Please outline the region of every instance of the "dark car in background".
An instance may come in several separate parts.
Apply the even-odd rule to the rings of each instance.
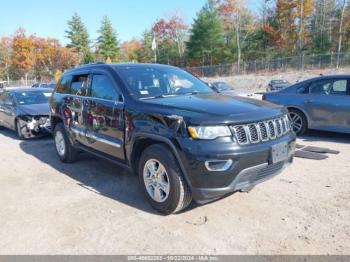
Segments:
[[[208,82],[207,84],[215,91],[219,93],[231,96],[238,96],[249,97],[253,98],[254,94],[249,94],[236,89],[232,86],[229,84],[225,82]]]
[[[272,80],[270,81],[266,90],[267,92],[271,92],[280,90],[285,88],[291,85],[287,80],[277,79],[279,80]]]
[[[229,84],[225,82],[210,82],[209,85],[218,92],[220,93],[223,92],[227,92],[234,91],[235,89],[234,87]]]
[[[54,87],[55,89],[56,83],[34,83],[36,84],[32,85],[32,88],[41,88],[52,89],[53,91]]]
[[[299,135],[303,134],[307,129],[311,129],[346,133],[350,133],[350,75],[331,75],[329,76],[323,76],[307,80],[293,85],[278,92],[267,93],[262,97],[267,101],[282,105],[288,108],[290,117],[294,131]]]
[[[154,208],[165,214],[178,212],[188,206],[192,199],[200,203],[206,203],[237,191],[248,191],[256,185],[280,173],[293,159],[295,140],[295,134],[291,131],[287,113],[284,107],[261,101],[240,97],[234,97],[214,92],[206,84],[190,74],[178,68],[164,65],[144,64],[90,64],[65,72],[51,98],[51,124],[58,157],[64,162],[72,162],[79,157],[79,150],[86,151],[132,170],[138,174],[144,194]]]
[[[26,139],[46,134],[50,131],[49,111],[49,97],[51,96],[51,92],[46,89],[10,88],[6,88],[0,91],[0,126],[8,128],[16,131],[20,139]]]

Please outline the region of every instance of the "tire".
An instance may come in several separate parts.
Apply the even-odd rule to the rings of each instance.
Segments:
[[[160,144],[154,144],[145,149],[141,156],[139,164],[139,179],[146,197],[154,209],[165,215],[176,213],[186,208],[192,202],[192,196],[188,185],[185,180],[178,163],[171,151],[164,145]],[[153,166],[157,167],[155,174],[159,171],[159,174],[153,180],[159,180],[152,183],[152,177],[149,167]],[[161,176],[161,166],[164,168],[165,172]],[[159,194],[155,193],[159,191]],[[165,186],[167,183],[168,187]],[[163,189],[167,188],[167,190]]]
[[[16,119],[15,123],[16,125],[16,129],[17,135],[19,140],[25,140],[26,138],[23,134],[21,130],[20,124],[19,120]]]
[[[303,112],[297,109],[289,109],[289,115],[291,122],[292,127],[294,132],[299,136],[304,134],[307,130],[307,125],[308,127],[307,120],[307,119]]]
[[[62,123],[59,123],[55,126],[53,135],[57,154],[62,162],[67,163],[71,163],[75,161],[76,161],[78,152],[77,153],[77,149],[74,148],[69,139]]]

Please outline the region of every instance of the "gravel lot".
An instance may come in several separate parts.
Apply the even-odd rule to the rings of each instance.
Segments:
[[[249,193],[237,193],[219,201],[203,206],[192,205],[189,210],[180,214],[165,217],[155,213],[143,197],[136,177],[125,172],[115,165],[83,153],[80,162],[72,164],[61,164],[56,156],[51,138],[45,138],[28,141],[18,141],[13,132],[2,129],[0,135],[0,254],[179,254],[350,254],[350,136],[313,132],[297,141],[302,144],[327,147],[341,151],[340,155],[331,155],[328,159],[320,161],[295,159],[295,163],[279,176],[258,186]]]

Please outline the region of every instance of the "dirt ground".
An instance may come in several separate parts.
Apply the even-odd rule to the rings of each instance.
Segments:
[[[350,254],[350,136],[327,133],[312,132],[297,141],[301,144],[327,147],[341,151],[340,155],[330,155],[328,159],[320,161],[300,159],[295,159],[295,163],[278,176],[258,186],[249,193],[237,193],[216,202],[203,206],[193,205],[183,213],[166,217],[155,213],[143,197],[136,177],[127,173],[113,164],[83,153],[81,160],[73,164],[61,164],[56,156],[53,141],[49,138],[45,138],[28,141],[18,141],[13,132],[2,129],[0,136],[0,254],[214,254]]]

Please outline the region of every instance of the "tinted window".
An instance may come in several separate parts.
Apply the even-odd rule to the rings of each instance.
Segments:
[[[8,92],[5,92],[3,95],[2,99],[2,103],[5,104],[13,104],[14,102],[12,94]]]
[[[328,81],[318,81],[311,84],[310,89],[310,93],[313,94],[321,95],[325,95],[329,94],[329,91],[331,87],[332,81],[326,80]]]
[[[108,76],[100,74],[95,74],[92,79],[91,88],[91,95],[92,97],[102,99],[115,101],[119,100],[117,91],[116,91],[112,81],[111,80]]]
[[[89,75],[85,74],[83,75],[77,75],[73,76],[71,84],[70,93],[70,94],[82,96],[86,96],[88,95],[89,81]]]
[[[335,95],[346,95],[347,87],[347,80],[337,80],[333,82],[330,92],[330,94]]]
[[[297,88],[297,93],[302,94],[307,94],[309,93],[309,89],[310,85],[309,84],[305,84],[305,85],[300,86],[302,87]]]
[[[70,84],[71,76],[64,76],[59,82],[57,86],[56,92],[59,93],[70,93]]]
[[[324,95],[346,95],[347,87],[347,80],[343,79],[338,79],[340,80],[334,80],[318,81],[311,84],[310,88],[310,92],[311,94]]]
[[[48,103],[48,99],[49,99],[46,93],[47,92],[31,91],[17,91],[13,93],[16,99],[18,105],[24,105],[41,104]]]

